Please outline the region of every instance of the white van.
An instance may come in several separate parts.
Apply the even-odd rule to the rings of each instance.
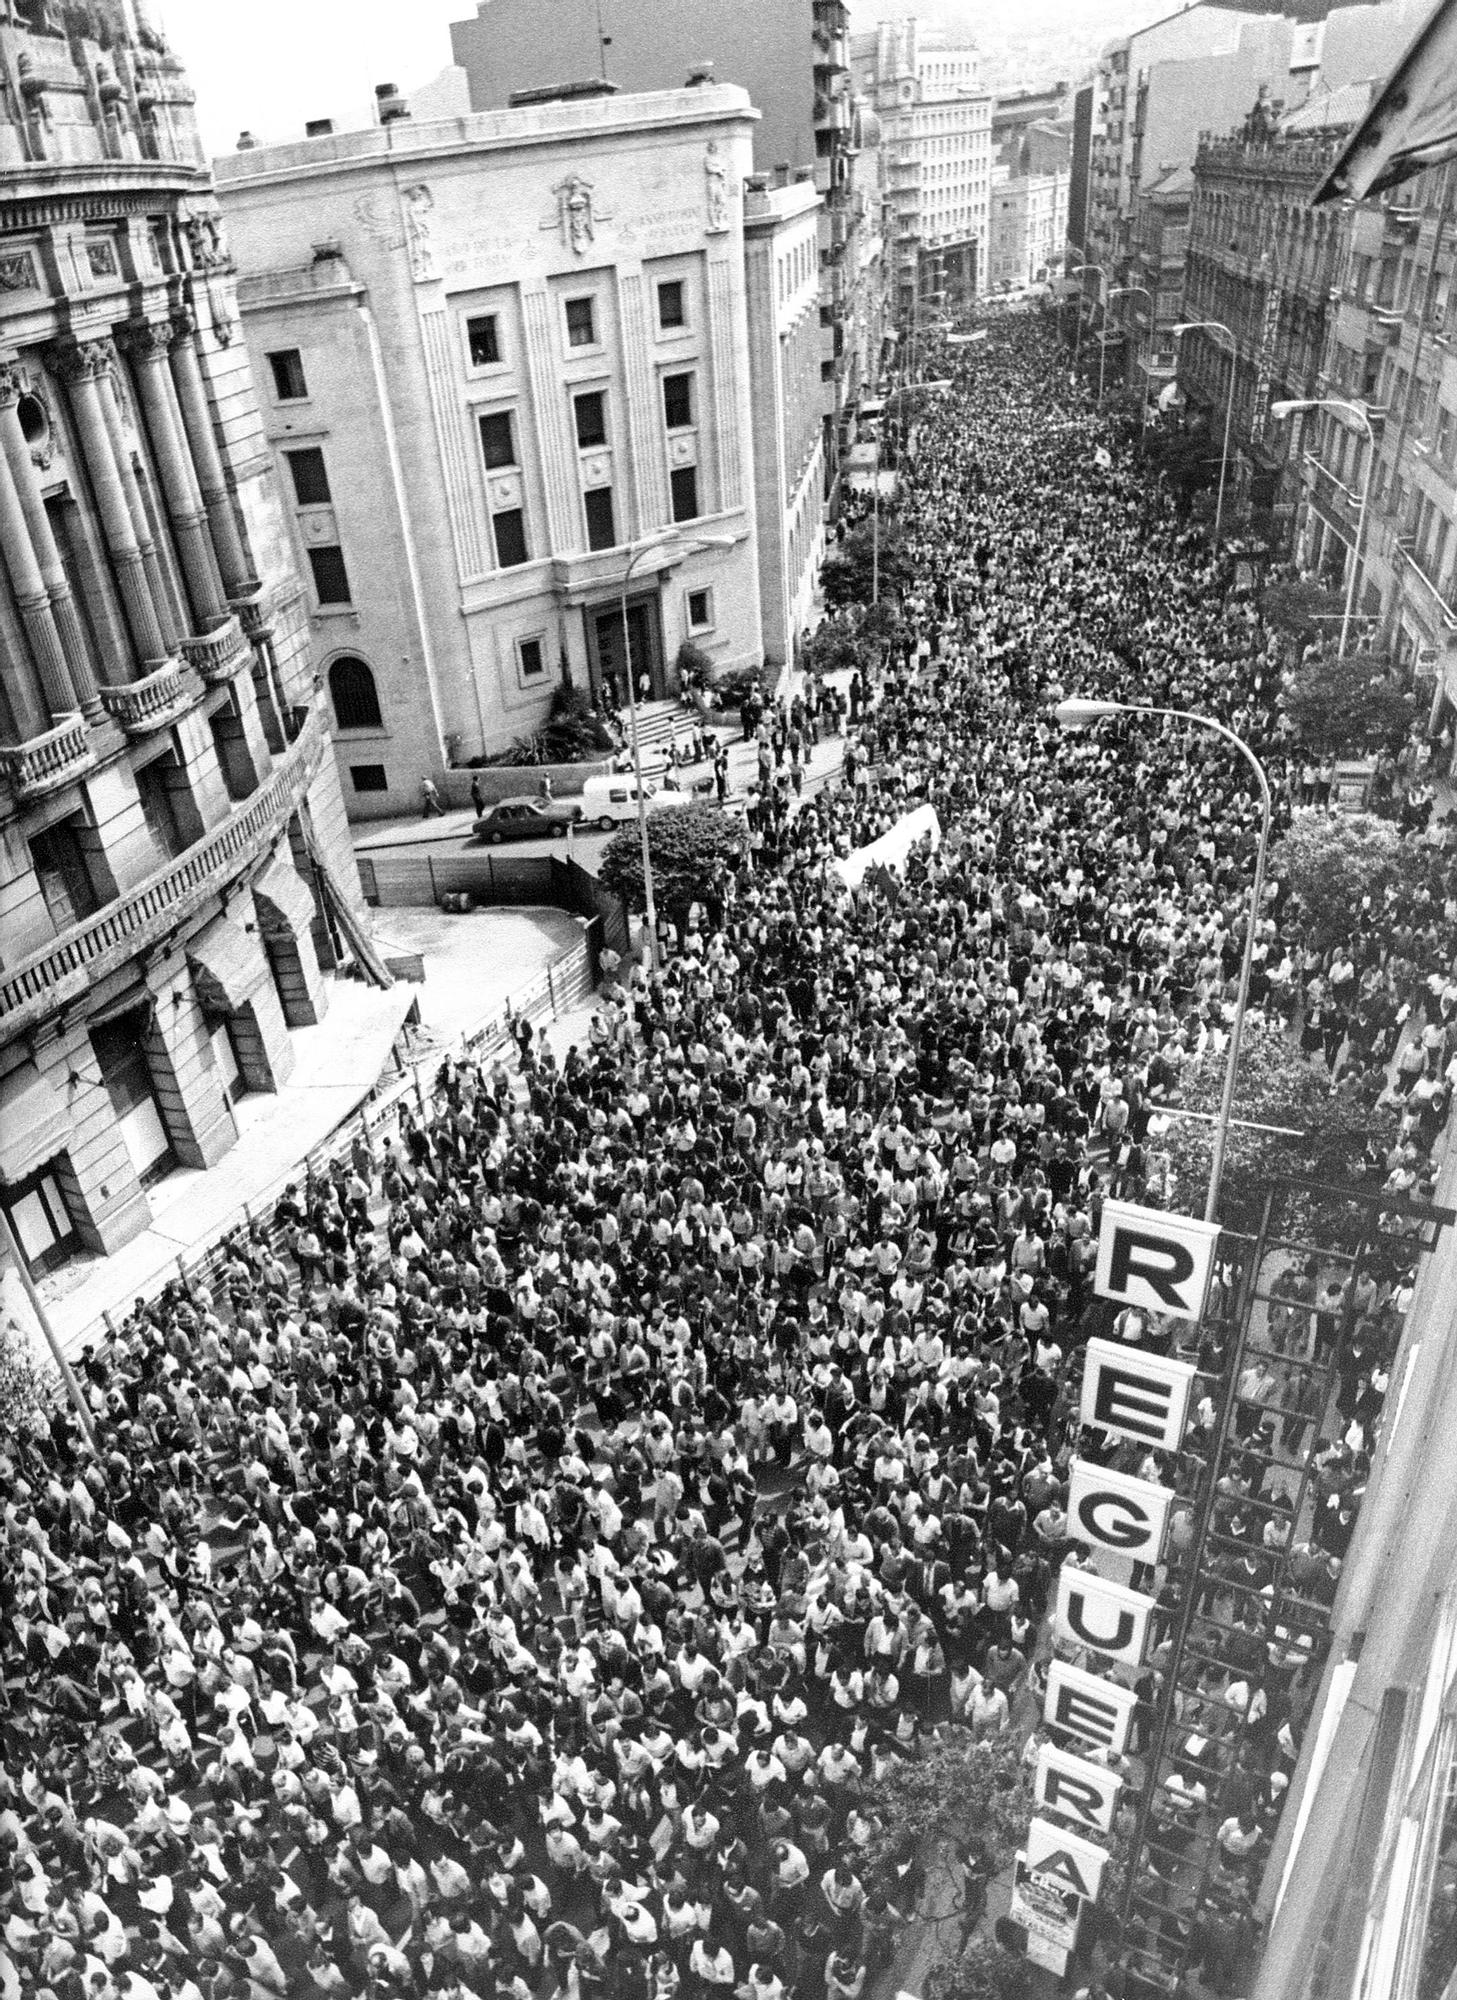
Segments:
[[[638,795],[634,774],[628,772],[589,777],[584,783],[581,799],[583,821],[607,830],[637,817]],[[669,790],[645,777],[643,782],[642,795],[648,811],[690,805],[694,800],[689,791]]]

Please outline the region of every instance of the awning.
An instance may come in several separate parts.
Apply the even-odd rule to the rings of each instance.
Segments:
[[[187,958],[198,994],[205,1008],[214,1013],[231,1014],[245,1006],[267,971],[260,948],[228,917],[218,917],[188,943]]]
[[[25,1059],[0,1081],[0,1181],[12,1184],[24,1179],[65,1147],[72,1124],[64,1093],[51,1083],[32,1060]]]
[[[263,872],[254,881],[252,887],[260,923],[265,932],[285,929],[295,936],[307,936],[315,917],[314,900],[306,884],[290,863],[276,854]]]

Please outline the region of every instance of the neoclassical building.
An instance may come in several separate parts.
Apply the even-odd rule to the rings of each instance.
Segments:
[[[177,1166],[211,1166],[236,1139],[235,1099],[279,1086],[294,1062],[290,1031],[323,1014],[339,928],[355,925],[359,894],[324,716],[314,694],[306,607],[291,558],[237,316],[234,273],[195,129],[187,79],[132,0],[13,0],[0,30],[0,488],[0,1204],[31,1267],[45,1270],[80,1250],[110,1251],[149,1224],[148,1184]]]
[[[329,690],[350,817],[397,814],[417,806],[422,777],[506,747],[544,721],[556,685],[624,688],[623,585],[633,672],[657,698],[674,691],[678,653],[689,639],[719,669],[762,662],[744,245],[744,194],[754,117],[744,90],[708,85],[632,95],[571,95],[453,119],[415,122],[397,101],[377,127],[241,151],[216,163],[220,199],[246,276],[241,292],[244,334],[263,384],[268,438],[278,456],[297,558],[307,577],[316,656]],[[782,282],[808,287],[818,266],[811,223]]]

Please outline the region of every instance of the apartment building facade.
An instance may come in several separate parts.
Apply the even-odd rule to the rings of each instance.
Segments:
[[[301,590],[287,551],[237,316],[234,266],[195,129],[191,88],[163,39],[120,0],[94,0],[89,8],[14,10],[0,25],[0,61],[30,87],[0,107],[0,931],[0,1205],[32,1270],[115,1249],[151,1223],[149,1187],[176,1168],[212,1166],[237,1140],[236,1100],[279,1088],[295,1061],[291,1033],[326,1012],[338,923],[357,923],[361,905],[328,739],[314,687]]]

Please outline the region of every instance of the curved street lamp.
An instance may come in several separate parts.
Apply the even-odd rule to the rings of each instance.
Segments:
[[[1375,434],[1368,411],[1361,405],[1341,398],[1314,398],[1277,401],[1271,405],[1271,414],[1282,422],[1297,412],[1309,409],[1327,409],[1340,411],[1356,419],[1364,429],[1369,448],[1359,507],[1355,539],[1352,549],[1339,641],[1339,654],[1345,656],[1363,545],[1372,476],[1377,455]]]
[[[1154,339],[1156,309],[1155,302],[1152,295],[1146,287],[1139,285],[1127,285],[1113,288],[1108,294],[1109,299],[1119,295],[1141,295],[1148,301],[1150,318],[1150,343]],[[1148,383],[1146,379],[1142,396],[1141,433],[1146,429],[1148,410]]]
[[[1204,1214],[1205,1222],[1215,1222],[1232,1119],[1236,1079],[1248,998],[1256,931],[1263,890],[1272,825],[1272,797],[1265,769],[1242,738],[1219,721],[1204,714],[1144,704],[1075,697],[1057,703],[1054,713],[1059,726],[1068,731],[1080,731],[1117,714],[1141,714],[1173,719],[1214,732],[1237,750],[1255,776],[1261,801],[1262,818],[1237,995],[1230,1030],[1226,1071],[1219,1114],[1214,1129],[1213,1155]]]
[[[627,593],[639,562],[671,545],[679,558],[709,548],[732,548],[736,539],[730,535],[703,535],[681,540],[673,529],[660,529],[633,548],[619,585],[619,602],[624,654],[624,672],[627,685],[632,760],[644,888],[644,919],[649,938],[650,960],[654,976],[661,971],[652,868],[649,848],[647,808],[644,792],[633,661],[631,651]]]
[[[1171,330],[1177,338],[1194,329],[1222,332],[1228,338],[1231,367],[1221,457],[1213,544],[1216,551],[1220,543],[1232,416],[1237,374],[1237,340],[1230,328],[1223,323],[1210,320],[1176,323]]]
[[[1080,276],[1090,270],[1097,273],[1100,281],[1099,288],[1100,300],[1108,277],[1106,270],[1101,265],[1092,263],[1083,263],[1070,267],[1067,276]],[[1080,284],[1078,291],[1078,310],[1073,361],[1075,371],[1079,363],[1081,346],[1083,289]]]

